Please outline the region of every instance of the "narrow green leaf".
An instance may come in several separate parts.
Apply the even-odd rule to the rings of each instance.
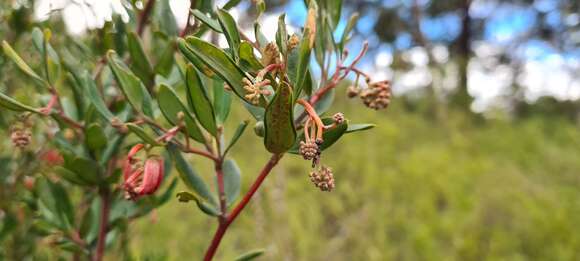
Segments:
[[[350,18],[346,26],[340,39],[340,41],[338,45],[340,53],[341,52],[342,53],[347,42],[348,42],[350,34],[357,22],[359,17],[359,13],[354,13]]]
[[[37,113],[41,113],[38,110],[27,105],[25,105],[6,95],[2,93],[0,93],[0,106],[1,106],[7,109],[15,111],[25,111]]]
[[[180,152],[175,145],[168,144],[167,148],[175,164],[176,170],[178,171],[180,178],[184,183],[191,191],[196,193],[200,198],[214,206],[216,206],[216,201],[205,183],[201,177],[197,173],[187,162],[183,157]]]
[[[78,174],[67,169],[61,166],[55,166],[53,171],[65,180],[73,184],[84,186],[88,186],[92,184],[82,179]]]
[[[246,128],[249,123],[250,122],[246,120],[241,123],[240,124],[237,128],[235,132],[223,154],[224,155],[226,155],[230,149],[234,146],[244,132]]]
[[[374,128],[377,125],[373,124],[349,124],[349,125],[345,133],[350,133],[367,130]]]
[[[175,41],[168,41],[168,43],[166,47],[161,55],[154,68],[154,72],[165,77],[169,76],[173,67],[175,59],[174,54],[175,49],[174,42]]]
[[[213,108],[206,91],[198,74],[195,68],[189,63],[186,70],[186,84],[188,91],[188,95],[189,103],[198,119],[201,125],[211,134],[217,138],[217,126],[215,120],[215,116]]]
[[[294,101],[299,97],[305,81],[305,76],[309,66],[311,49],[310,42],[310,35],[309,30],[307,27],[304,31],[303,36],[298,48],[299,53],[298,54],[298,62],[296,68],[296,76],[294,80],[295,84],[294,91]]]
[[[114,51],[109,51],[107,54],[108,63],[118,84],[132,107],[139,112],[142,112],[149,117],[153,117],[153,112],[150,95],[145,87],[138,77],[129,70],[123,62],[118,59]]]
[[[92,150],[95,151],[101,149],[107,145],[107,138],[102,127],[101,127],[99,123],[92,123],[86,128],[85,133],[87,146]]]
[[[219,48],[196,37],[187,37],[187,40],[180,39],[179,44],[180,50],[185,54],[187,59],[191,58],[185,53],[191,53],[197,57],[224,80],[225,80],[235,93],[244,101],[249,102],[245,99],[242,79],[245,77],[244,73],[227,54]]]
[[[48,83],[29,67],[26,63],[16,52],[10,45],[7,41],[2,41],[2,45],[4,53],[18,66],[20,70],[34,79],[39,83],[44,86],[48,86]]]
[[[188,202],[193,200],[201,211],[211,216],[218,216],[219,212],[216,207],[211,205],[199,198],[199,196],[189,192],[182,191],[182,192],[177,193],[177,197],[179,202],[187,203]]]
[[[241,181],[241,171],[237,164],[235,160],[231,159],[226,159],[223,164],[222,168],[223,168],[224,187],[224,191],[226,196],[226,202],[228,207],[235,202],[240,193]]]
[[[177,36],[179,32],[177,25],[176,20],[170,7],[169,0],[159,0],[155,6],[155,10],[154,21],[157,26],[157,29],[166,35],[170,37]]]
[[[213,80],[213,91],[214,105],[216,117],[216,121],[220,124],[222,124],[226,121],[230,111],[231,105],[231,96],[230,92],[226,92],[224,86],[223,81],[219,80]]]
[[[256,22],[254,25],[254,32],[256,40],[260,48],[264,48],[269,42],[265,35],[262,33],[260,24]]]
[[[151,145],[156,146],[161,145],[156,141],[154,137],[147,133],[144,129],[137,125],[133,123],[128,123],[124,125],[128,127],[128,129],[139,137],[145,142]]]
[[[145,52],[144,51],[138,36],[135,32],[127,33],[127,43],[130,56],[131,60],[131,68],[134,73],[141,79],[141,81],[147,84],[151,84],[153,79],[153,70]]]
[[[341,17],[342,5],[342,0],[325,0],[327,1],[322,1],[322,6],[323,12],[328,14],[328,19],[332,28],[336,28],[339,22]]]
[[[241,1],[242,0],[230,0],[222,7],[224,10],[228,10],[232,8],[237,6]]]
[[[288,36],[286,28],[285,19],[285,14],[283,14],[279,16],[278,23],[278,29],[276,35],[276,42],[279,49],[282,55],[285,57],[287,53],[287,44]]]
[[[74,214],[72,205],[69,197],[65,189],[61,185],[57,183],[53,183],[47,179],[39,179],[38,182],[39,193],[39,197],[40,201],[45,208],[50,212],[48,217],[52,216],[52,220],[62,229],[66,230],[70,228],[73,223]]]
[[[200,21],[206,25],[214,31],[219,33],[223,33],[220,23],[216,20],[209,17],[200,11],[196,9],[195,10],[191,10],[191,13]]]
[[[178,124],[178,113],[183,112],[186,129],[190,137],[199,142],[205,143],[205,139],[194,118],[181,101],[178,97],[176,93],[169,87],[161,83],[158,90],[158,101],[159,107],[164,116],[170,123],[174,125]]]
[[[234,260],[236,261],[249,261],[253,260],[262,255],[265,251],[265,249],[255,249],[257,250],[253,250],[239,256]]]
[[[240,43],[241,43],[240,36],[236,23],[232,16],[226,11],[218,8],[217,13],[218,20],[220,24],[229,46],[232,56],[237,61],[239,60],[239,56],[238,52]]]
[[[293,147],[296,138],[296,134],[294,126],[293,113],[292,89],[287,83],[283,82],[281,83],[274,97],[266,109],[265,118],[265,133],[264,142],[266,149],[272,153],[282,153]]]
[[[82,81],[81,83],[84,89],[83,93],[93,105],[98,112],[108,121],[111,121],[115,117],[112,113],[108,108],[103,99],[100,95],[98,90],[96,84],[89,73],[85,71],[82,75],[80,80]]]

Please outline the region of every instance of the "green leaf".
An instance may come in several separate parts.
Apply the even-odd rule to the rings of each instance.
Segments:
[[[170,74],[175,60],[174,53],[175,50],[174,41],[168,41],[166,47],[161,55],[154,68],[154,72],[167,78]]]
[[[193,15],[200,21],[206,25],[214,31],[219,33],[223,33],[220,23],[216,20],[209,17],[200,11],[196,9],[195,10],[191,10],[192,15]]]
[[[286,57],[287,51],[287,44],[288,36],[286,28],[285,19],[285,14],[283,14],[279,16],[278,23],[278,29],[276,35],[276,42],[281,53],[284,57]]]
[[[266,5],[264,0],[259,0],[255,1],[255,3],[256,7],[257,15],[259,17],[264,13],[266,9]]]
[[[239,60],[239,56],[238,52],[241,40],[240,39],[240,35],[235,21],[231,15],[226,11],[218,8],[217,13],[218,20],[220,24],[229,46],[233,57],[237,61]]]
[[[349,124],[349,125],[345,133],[350,133],[367,130],[374,128],[377,125],[373,124]]]
[[[7,41],[2,41],[2,47],[4,52],[19,68],[22,71],[26,74],[34,79],[39,83],[44,86],[48,86],[48,83],[29,67],[26,63],[16,52],[10,45]]]
[[[93,185],[83,179],[76,173],[65,168],[61,166],[55,166],[54,168],[54,172],[67,181],[73,184],[84,186],[85,186]]]
[[[216,207],[209,204],[201,199],[196,195],[192,193],[183,191],[176,194],[177,197],[179,202],[180,202],[186,203],[193,200],[201,211],[211,216],[217,216],[220,214]]]
[[[299,51],[298,56],[298,62],[296,68],[296,76],[293,82],[295,82],[294,95],[294,100],[296,100],[300,95],[302,89],[304,85],[307,71],[309,66],[311,49],[310,42],[310,35],[309,30],[307,27],[303,33],[303,37],[299,45],[298,50]]]
[[[265,249],[256,249],[243,254],[239,256],[234,260],[237,261],[249,261],[253,260],[262,255],[265,251]]]
[[[226,120],[229,114],[231,106],[231,96],[230,92],[226,92],[222,81],[217,80],[213,80],[213,91],[214,105],[217,123],[223,124]]]
[[[141,81],[147,84],[151,84],[153,79],[153,70],[145,52],[144,51],[138,36],[135,32],[131,32],[127,34],[127,43],[130,56],[131,60],[131,68],[134,73],[141,79]]]
[[[215,137],[217,137],[217,126],[215,120],[215,116],[213,108],[206,91],[198,74],[195,68],[189,63],[186,70],[186,84],[188,92],[188,98],[190,107],[192,108],[198,120],[203,127],[211,134]]]
[[[0,106],[1,106],[7,109],[15,111],[25,111],[37,113],[41,113],[38,110],[27,105],[25,105],[6,95],[2,93],[0,93]]]
[[[48,42],[50,37],[50,30],[46,29],[45,28],[45,32],[41,31],[39,28],[35,27],[32,32],[32,36],[33,44],[40,54],[42,58],[44,65],[43,69],[46,74],[46,79],[49,79],[48,82],[51,82],[59,78],[60,70],[60,65],[59,58],[56,52]],[[47,52],[44,52],[46,48]]]
[[[359,17],[359,13],[354,13],[349,20],[346,26],[340,39],[340,41],[338,45],[339,51],[342,53],[347,42],[348,42],[350,34],[357,22]]]
[[[227,159],[223,162],[223,166],[224,190],[226,197],[226,202],[228,206],[235,202],[240,193],[241,181],[241,171],[237,164],[235,160],[231,159]]]
[[[85,71],[82,75],[80,80],[82,81],[82,85],[84,88],[84,94],[92,104],[97,111],[108,121],[111,121],[115,117],[112,113],[108,108],[104,101],[101,97],[97,88],[96,84],[89,73]]]
[[[39,197],[40,201],[47,211],[47,212],[42,213],[62,229],[69,229],[74,223],[74,214],[72,205],[70,199],[63,186],[57,183],[53,183],[47,179],[38,179]]]
[[[228,10],[232,8],[237,6],[241,1],[242,0],[230,0],[222,7],[224,10]]]
[[[179,32],[177,25],[176,20],[170,7],[169,0],[159,0],[155,6],[156,13],[155,11],[154,21],[158,28],[157,29],[166,35],[170,37],[177,36]]]
[[[96,151],[101,149],[107,145],[107,138],[102,127],[97,123],[92,123],[87,127],[85,131],[86,141],[87,145],[91,150]]]
[[[341,16],[342,4],[342,0],[327,0],[325,1],[321,1],[322,3],[322,9],[324,13],[328,14],[328,19],[332,28],[336,28],[340,20]]]
[[[254,32],[256,40],[260,47],[260,48],[264,48],[269,42],[265,35],[262,33],[260,24],[256,22],[254,25]]]
[[[207,186],[203,180],[193,168],[189,165],[175,145],[171,144],[168,144],[167,148],[175,164],[175,167],[179,174],[180,178],[187,187],[204,201],[209,203],[214,206],[216,206],[216,201]]]
[[[129,70],[123,62],[118,59],[114,51],[109,51],[107,54],[108,63],[118,84],[132,107],[139,112],[142,112],[149,117],[153,117],[153,111],[151,101],[151,97],[144,85],[135,74]]]
[[[193,62],[191,55],[195,56],[205,64],[231,86],[233,91],[244,101],[248,102],[245,98],[242,80],[245,76],[244,73],[226,53],[217,47],[198,38],[194,37],[187,37],[187,40],[179,39],[179,45],[180,49],[189,60]]]
[[[249,71],[257,71],[262,70],[263,66],[259,60],[255,57],[253,46],[249,43],[244,41],[240,45],[239,53],[240,59],[240,65],[245,69]]]
[[[293,111],[292,88],[285,82],[281,83],[274,97],[266,109],[265,118],[265,133],[264,142],[266,149],[272,153],[278,154],[286,151],[292,147],[296,138],[296,134],[293,119]]]
[[[249,123],[250,122],[246,120],[241,123],[240,124],[237,128],[227,147],[224,152],[223,155],[226,155],[231,148],[232,147],[234,146],[244,132],[246,128]]]
[[[145,142],[151,145],[156,146],[160,145],[160,143],[156,141],[154,137],[147,133],[144,129],[137,125],[133,123],[128,123],[124,125],[128,127],[128,129],[139,137]]]
[[[159,107],[164,116],[170,123],[174,125],[178,124],[178,113],[183,111],[186,130],[190,137],[199,142],[205,143],[205,139],[201,131],[195,121],[195,119],[187,109],[178,97],[176,93],[171,88],[164,84],[160,84],[158,91],[158,101]]]
[[[79,178],[90,184],[98,184],[100,177],[101,169],[98,164],[94,161],[90,159],[78,156],[70,160],[65,161],[65,168],[77,174]]]

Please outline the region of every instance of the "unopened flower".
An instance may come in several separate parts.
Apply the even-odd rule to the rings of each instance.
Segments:
[[[368,88],[364,89],[360,94],[360,96],[364,104],[368,107],[377,110],[387,108],[390,103],[391,94],[391,90],[389,81],[379,81],[381,82],[370,83]]]
[[[290,51],[294,49],[298,46],[300,42],[300,38],[295,34],[294,34],[289,38],[287,46],[289,52]]]
[[[162,158],[158,156],[149,156],[144,162],[134,156],[145,146],[142,144],[137,144],[132,148],[128,154],[123,171],[123,188],[125,191],[125,198],[128,199],[134,200],[141,196],[153,194],[159,187],[164,177],[164,163]]]
[[[315,143],[317,142],[309,141],[300,141],[299,153],[302,155],[305,160],[313,160],[319,153],[319,146]]]
[[[23,180],[23,184],[24,186],[27,190],[32,191],[34,189],[35,183],[35,178],[31,176],[24,176]]]
[[[336,124],[340,124],[344,123],[345,119],[344,114],[340,112],[336,113],[335,113],[332,118],[333,118],[333,119]]]
[[[353,98],[357,96],[358,96],[360,91],[359,90],[356,86],[352,85],[347,88],[347,97],[349,98]]]
[[[245,78],[243,80],[244,85],[243,87],[246,92],[245,98],[253,104],[255,105],[259,104],[259,99],[261,95],[270,95],[272,94],[270,90],[264,88],[271,83],[268,79],[262,80],[257,81],[256,83],[252,83],[249,79]]]
[[[272,64],[277,64],[281,63],[280,54],[279,50],[275,42],[270,42],[263,48],[262,53],[261,63],[265,66]]]
[[[41,160],[48,164],[48,165],[52,166],[56,165],[60,165],[64,163],[64,160],[62,156],[57,149],[50,149],[46,151],[41,155]]]
[[[333,174],[331,169],[325,166],[321,166],[320,169],[310,172],[309,176],[312,183],[318,188],[322,191],[331,191],[335,186]]]
[[[29,144],[30,144],[32,134],[28,128],[27,128],[16,127],[11,129],[11,133],[10,136],[12,142],[16,147],[21,148],[25,147]]]

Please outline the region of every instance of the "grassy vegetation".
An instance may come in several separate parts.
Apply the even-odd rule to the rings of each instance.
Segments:
[[[348,137],[323,154],[323,163],[333,168],[337,184],[336,190],[330,193],[321,193],[311,184],[307,176],[309,163],[288,154],[267,180],[258,195],[227,234],[218,254],[218,260],[231,260],[236,256],[256,247],[268,250],[262,260],[580,260],[580,254],[580,200],[580,137],[576,126],[568,121],[555,118],[533,118],[512,122],[495,120],[476,122],[460,113],[451,111],[444,124],[426,118],[420,114],[407,112],[395,104],[388,112],[367,110],[358,105],[358,101],[338,102],[338,109],[362,122],[380,123],[375,129]],[[191,204],[182,204],[175,200],[158,210],[155,216],[140,220],[132,227],[132,251],[137,258],[189,260],[201,257],[215,229],[215,223]],[[244,192],[268,157],[252,132],[247,131],[244,144],[234,153],[243,172]],[[207,181],[213,181],[209,167],[203,159],[196,158],[193,162],[206,173]]]

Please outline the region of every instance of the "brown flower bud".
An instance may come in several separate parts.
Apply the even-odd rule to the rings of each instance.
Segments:
[[[302,155],[305,160],[313,160],[319,153],[319,149],[318,145],[314,142],[310,141],[300,141],[299,153]]]
[[[262,53],[261,63],[265,66],[272,64],[276,64],[280,63],[280,53],[277,46],[275,42],[270,42],[263,48]]]
[[[333,119],[336,124],[340,124],[344,123],[345,119],[344,114],[339,112],[333,115]]]
[[[300,38],[295,34],[294,34],[289,38],[287,46],[289,52],[298,46],[300,42]]]
[[[377,110],[387,108],[390,103],[391,93],[390,83],[387,81],[380,81],[382,82],[370,83],[368,88],[364,89],[360,94],[360,96],[364,104],[368,107]]]
[[[321,166],[319,170],[312,171],[309,175],[311,182],[322,191],[331,191],[335,186],[333,174],[331,169],[325,166]]]
[[[21,148],[26,147],[29,143],[30,145],[31,138],[31,134],[30,130],[21,128],[13,128],[11,131],[10,137],[12,142],[16,147]]]
[[[359,90],[356,86],[352,85],[347,88],[347,97],[349,98],[353,98],[359,95]]]

